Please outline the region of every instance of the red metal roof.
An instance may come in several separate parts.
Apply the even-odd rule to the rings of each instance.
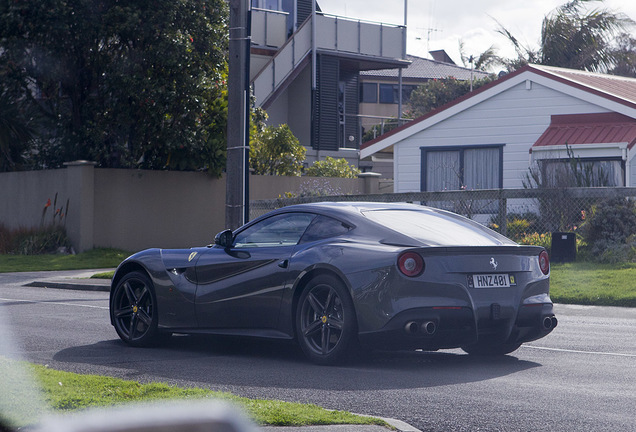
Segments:
[[[636,79],[634,78],[602,74],[584,71],[553,67],[531,65],[536,69],[540,70],[554,77],[559,77],[571,84],[578,85],[585,89],[592,91],[596,90],[599,94],[603,95],[612,96],[632,104],[636,103]]]
[[[598,113],[594,114],[555,115],[551,116],[551,124],[532,147],[559,145],[621,143],[627,143],[630,150],[636,143],[636,120],[617,113]]]

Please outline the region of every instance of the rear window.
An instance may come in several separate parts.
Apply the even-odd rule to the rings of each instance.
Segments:
[[[432,246],[482,246],[515,245],[515,243],[503,236],[469,219],[451,213],[438,211],[434,209],[426,209],[420,210],[371,210],[362,212],[366,217],[393,230]]]

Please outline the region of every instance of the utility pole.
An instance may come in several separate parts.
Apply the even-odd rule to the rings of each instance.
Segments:
[[[226,180],[226,201],[225,224],[227,228],[236,229],[248,220],[249,186],[249,88],[250,22],[250,7],[249,0],[230,0],[229,58],[228,89],[227,151]]]

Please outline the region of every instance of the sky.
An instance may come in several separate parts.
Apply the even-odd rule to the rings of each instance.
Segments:
[[[516,57],[513,47],[505,37],[496,32],[497,20],[525,45],[538,48],[543,17],[568,0],[407,0],[407,53],[426,58],[428,51],[444,49],[458,65],[462,65],[459,49],[459,40],[463,40],[464,52],[468,55],[478,55],[494,45],[500,55],[506,57]],[[392,24],[404,24],[404,0],[317,0],[324,13]],[[636,0],[606,0],[602,2],[592,2],[593,7],[604,8],[624,13],[636,21]]]

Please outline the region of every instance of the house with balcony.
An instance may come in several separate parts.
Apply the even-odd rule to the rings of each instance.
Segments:
[[[366,140],[375,139],[395,126],[401,108],[403,113],[407,110],[411,94],[417,87],[428,81],[452,78],[463,81],[472,81],[488,77],[489,73],[456,65],[444,50],[430,52],[433,59],[424,58],[411,55],[407,55],[407,60],[411,63],[399,73],[399,69],[369,70],[360,72],[360,99],[359,114],[362,131]],[[370,170],[381,174],[382,178],[389,179],[393,178],[393,155],[389,152],[378,152],[359,164],[361,170]]]
[[[521,188],[530,168],[539,169],[544,178],[553,178],[575,158],[598,180],[608,187],[636,186],[636,79],[590,72],[530,64],[525,66],[379,137],[362,145],[359,156],[364,160],[384,153],[393,159],[394,192],[433,191],[468,189],[482,189]]]
[[[402,68],[409,65],[406,55],[406,26],[371,22],[325,14],[310,0],[252,0],[250,78],[256,105],[268,111],[268,124],[287,124],[307,150],[307,163],[330,156],[338,158],[344,157],[352,164],[358,165],[358,152],[361,141],[361,126],[359,111],[360,71]]]

